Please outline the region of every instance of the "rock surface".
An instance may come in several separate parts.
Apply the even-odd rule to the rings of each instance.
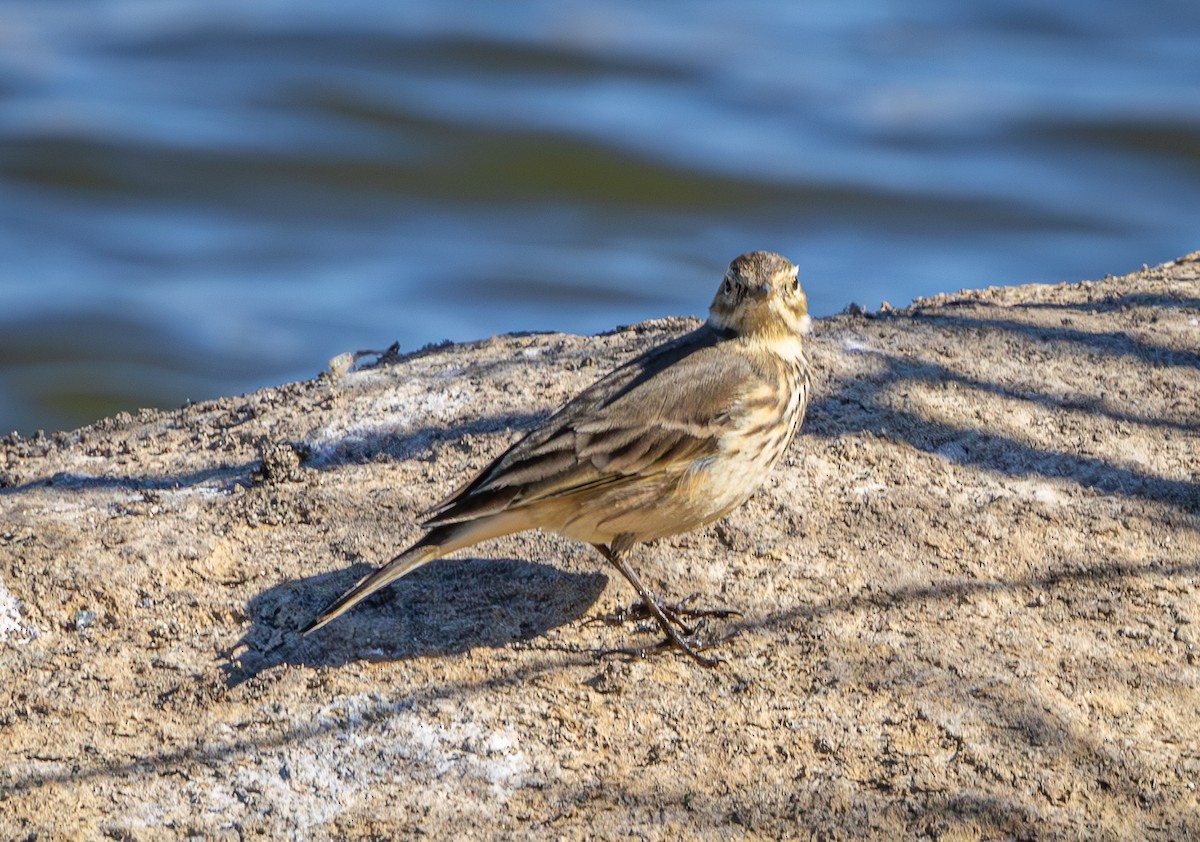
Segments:
[[[635,594],[590,548],[539,532],[512,537],[427,566],[305,640],[294,633],[329,599],[417,535],[417,515],[549,411],[618,362],[691,326],[685,319],[649,323],[597,337],[531,334],[430,349],[348,373],[168,411],[119,416],[75,432],[0,443],[0,838],[389,837],[694,838],[1200,838],[1200,253],[1125,277],[1071,285],[1003,288],[941,296],[903,309],[822,319],[811,342],[819,390],[799,439],[756,497],[720,524],[641,548],[634,563],[660,592],[744,612],[709,625],[725,664],[710,672],[673,653],[633,661],[597,651],[657,639],[650,625],[616,621]]]

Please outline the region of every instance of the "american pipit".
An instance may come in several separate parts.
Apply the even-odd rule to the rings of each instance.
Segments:
[[[632,585],[671,643],[701,664],[714,667],[718,661],[702,656],[685,636],[694,634],[675,611],[660,603],[629,566],[625,555],[637,543],[688,531],[720,518],[749,498],[789,445],[803,419],[810,392],[810,376],[801,337],[810,328],[806,297],[797,279],[797,268],[779,254],[752,251],[733,260],[714,298],[706,324],[686,335],[656,347],[618,368],[582,392],[426,514],[427,535],[357,583],[304,630],[305,634],[331,621],[370,594],[435,558],[498,536],[540,527],[593,545]]]

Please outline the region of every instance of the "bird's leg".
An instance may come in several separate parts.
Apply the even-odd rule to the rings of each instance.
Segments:
[[[701,655],[676,627],[677,624],[687,635],[693,632],[679,620],[673,611],[669,614],[643,583],[625,560],[621,552],[612,550],[609,546],[596,544],[596,549],[617,568],[636,590],[649,611],[666,635],[669,642],[698,663],[709,668],[715,668],[719,663],[719,659],[711,659]],[[614,650],[643,656],[647,650]]]

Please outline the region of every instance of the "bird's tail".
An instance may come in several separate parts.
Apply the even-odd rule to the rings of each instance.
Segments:
[[[429,541],[430,535],[426,537],[362,579],[348,591],[331,604],[313,621],[301,631],[301,635],[306,635],[330,622],[376,591],[443,554],[444,550],[441,545]]]
[[[451,523],[435,527],[420,540],[362,579],[342,596],[327,607],[317,618],[300,632],[305,635],[323,626],[347,611],[366,597],[412,571],[435,559],[484,540],[529,529],[534,525],[524,511],[506,511],[492,516],[461,523]]]

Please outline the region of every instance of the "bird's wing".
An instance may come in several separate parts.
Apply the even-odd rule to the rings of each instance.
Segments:
[[[682,467],[717,452],[720,435],[751,393],[761,389],[767,380],[745,355],[731,353],[721,346],[726,337],[706,324],[691,333],[649,351],[594,383],[427,513],[426,527],[465,521],[551,497],[579,492],[591,487],[633,482]]]

